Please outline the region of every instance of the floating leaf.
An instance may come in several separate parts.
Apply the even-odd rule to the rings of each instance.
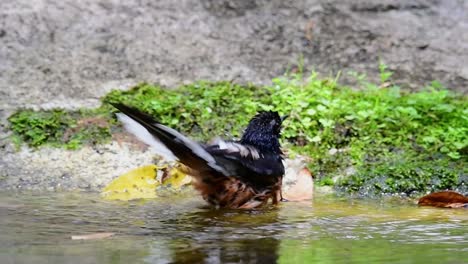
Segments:
[[[179,189],[183,186],[191,183],[191,177],[178,168],[177,167],[173,167],[168,170],[168,176],[163,179],[162,181],[162,185],[165,186],[170,187],[174,189]]]
[[[168,187],[174,190],[180,190],[181,187],[191,182],[191,177],[185,173],[176,166],[168,166],[170,165],[163,166],[149,165],[137,168],[120,176],[114,180],[107,186],[103,190],[101,194],[104,198],[111,200],[122,200],[126,201],[136,199],[149,199],[157,197],[156,187],[161,186]]]
[[[155,165],[149,165],[147,166],[143,166],[133,170],[120,176],[114,180],[107,186],[103,190],[101,194],[104,198],[111,200],[124,200],[126,201],[134,199],[141,199],[156,198],[156,188],[160,183],[156,178],[157,174],[156,173],[157,170],[162,168]]]
[[[448,208],[457,208],[466,207],[468,204],[468,197],[465,196],[456,192],[450,191],[442,191],[440,192],[432,193],[423,197],[419,199],[418,204],[422,206],[430,206]]]

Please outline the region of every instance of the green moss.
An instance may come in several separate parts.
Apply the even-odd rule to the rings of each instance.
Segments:
[[[418,92],[402,92],[399,87],[388,83],[391,74],[380,64],[382,85],[368,83],[363,75],[354,74],[360,82],[359,90],[338,85],[335,79],[320,79],[313,73],[306,81],[299,75],[275,78],[272,85],[267,87],[243,86],[229,82],[198,82],[171,90],[148,84],[142,84],[127,91],[113,91],[103,98],[104,105],[99,109],[69,113],[59,110],[42,112],[20,111],[9,119],[16,135],[32,146],[65,144],[72,149],[89,142],[98,143],[109,138],[115,122],[109,115],[114,110],[107,102],[124,102],[151,114],[160,121],[198,140],[208,140],[215,136],[227,138],[238,138],[250,118],[259,110],[275,110],[290,116],[285,125],[283,136],[285,146],[295,152],[313,157],[310,167],[321,185],[333,185],[340,190],[364,194],[401,193],[409,194],[440,189],[453,189],[466,190],[466,169],[468,142],[468,102],[464,96],[456,96],[436,82]],[[97,116],[105,120],[105,124],[93,122],[85,126],[78,121]],[[351,167],[355,172],[352,176],[345,176]]]
[[[17,112],[8,118],[14,135],[13,141],[19,145],[22,141],[33,147],[38,147],[42,145],[49,145],[59,147],[64,147],[70,149],[76,149],[85,144],[96,144],[105,142],[110,139],[110,130],[108,120],[110,115],[108,111],[104,116],[100,111],[101,109],[91,111],[86,110],[75,112],[67,112],[61,109],[57,109],[42,111],[36,111],[25,109]]]
[[[215,83],[203,82],[198,82],[190,85],[182,86],[175,90],[170,90],[157,86],[142,84],[128,91],[113,91],[104,98],[103,102],[124,102],[153,115],[161,122],[170,126],[197,139],[209,139],[216,135],[223,135],[227,137],[239,137],[250,118],[258,111],[260,103],[269,101],[268,90],[250,85],[243,86],[229,82],[219,82]]]
[[[65,112],[61,110],[38,112],[31,110],[23,110],[16,113],[9,118],[11,125],[11,129],[19,136],[31,146],[38,146],[50,141],[57,141],[63,134],[64,130],[72,121]]]
[[[468,102],[465,97],[452,94],[435,83],[419,92],[411,93],[403,92],[396,86],[382,87],[362,81],[359,91],[338,85],[332,80],[320,80],[313,75],[305,84],[299,79],[275,79],[272,89],[272,108],[288,113],[292,116],[284,132],[284,136],[295,145],[293,150],[309,155],[315,159],[310,168],[319,177],[319,184],[329,185],[332,177],[336,186],[341,190],[366,194],[422,192],[439,189],[458,189],[466,192],[466,168],[468,137]],[[387,179],[396,183],[383,185],[379,188],[375,183],[376,178]],[[344,176],[351,167],[358,172],[350,179]]]
[[[394,152],[385,157],[381,156],[359,167],[357,173],[349,177],[342,179],[337,186],[340,190],[356,193],[363,196],[381,194],[399,194],[408,196],[417,195],[424,191],[433,192],[439,190],[457,190],[463,193],[467,192],[468,177],[467,179],[468,172],[466,168],[466,161],[459,160],[454,160],[447,156],[415,153],[411,151],[403,153]]]

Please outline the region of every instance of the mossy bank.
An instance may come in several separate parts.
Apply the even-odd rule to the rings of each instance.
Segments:
[[[68,112],[60,109],[36,112],[29,110],[20,110],[9,118],[13,135],[11,139],[18,144],[26,143],[34,149],[45,145],[75,149],[85,145],[105,143],[121,130],[112,114],[115,110],[107,102],[125,102],[153,115],[162,122],[198,140],[206,140],[220,135],[226,138],[238,138],[250,118],[259,110],[275,110],[290,116],[283,131],[283,144],[290,156],[299,153],[311,156],[310,167],[319,185],[330,185],[339,190],[360,195],[393,194],[411,195],[429,191],[452,189],[466,193],[468,181],[467,163],[468,141],[468,97],[453,94],[435,82],[417,92],[407,93],[389,81],[391,73],[381,64],[381,84],[367,83],[365,76],[354,73],[360,84],[356,89],[342,86],[334,79],[320,79],[314,74],[306,78],[298,74],[274,79],[271,86],[258,87],[227,82],[198,82],[173,89],[165,89],[156,85],[142,84],[127,91],[112,91],[102,99],[103,103],[100,108]]]

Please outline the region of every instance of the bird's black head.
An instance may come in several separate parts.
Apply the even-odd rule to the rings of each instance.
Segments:
[[[240,143],[251,145],[257,148],[262,151],[266,151],[280,154],[281,153],[279,141],[281,130],[282,122],[285,117],[281,118],[277,112],[271,111],[266,112],[261,112],[254,116],[250,121],[241,139]]]

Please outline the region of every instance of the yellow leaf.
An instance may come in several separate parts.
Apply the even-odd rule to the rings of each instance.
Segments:
[[[153,165],[148,165],[137,168],[122,175],[112,181],[109,185],[105,187],[101,193],[101,196],[109,200],[122,200],[126,201],[136,199],[149,199],[157,197],[156,187],[160,186],[178,191],[183,186],[191,182],[191,177],[176,166],[172,165],[159,166]]]
[[[176,167],[170,168],[169,175],[169,176],[163,180],[162,185],[165,186],[170,187],[173,189],[179,189],[183,186],[187,184],[191,183],[191,177]]]
[[[164,167],[159,167],[155,165],[149,165],[147,166],[143,166],[126,173],[120,176],[114,180],[107,186],[102,190],[101,196],[107,199],[112,200],[124,200],[126,201],[134,199],[141,199],[156,198],[156,188],[160,183],[156,178],[157,174],[156,173],[158,169],[162,169]]]

